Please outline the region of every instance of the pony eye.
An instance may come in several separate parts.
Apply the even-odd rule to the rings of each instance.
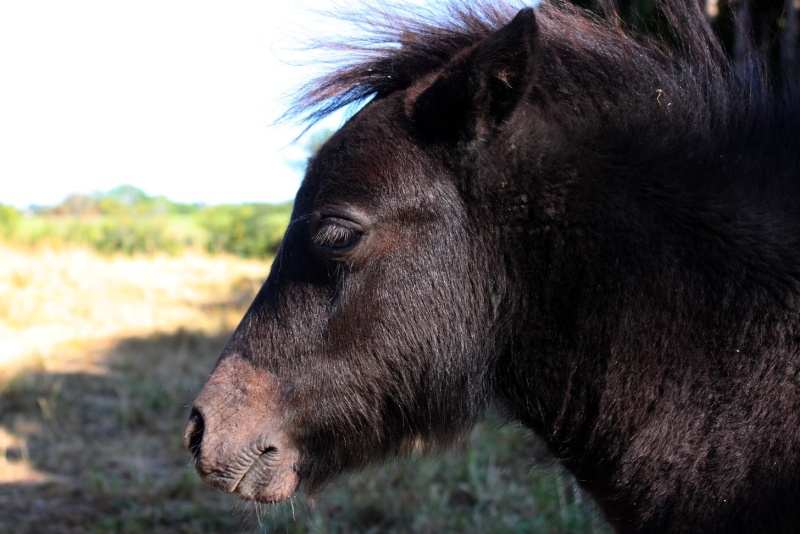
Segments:
[[[335,254],[339,254],[347,252],[353,248],[360,240],[362,233],[355,229],[343,223],[337,219],[330,218],[321,221],[312,239],[315,245],[324,252]]]

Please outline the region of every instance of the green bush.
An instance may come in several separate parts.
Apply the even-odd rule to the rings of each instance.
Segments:
[[[20,222],[22,218],[22,214],[16,209],[10,206],[0,204],[0,238],[7,240],[12,238],[16,235]]]
[[[263,257],[273,255],[277,252],[290,216],[291,207],[287,204],[280,205],[258,204],[245,204],[241,205],[223,205],[207,208],[199,214],[199,223],[207,232],[206,250],[211,253],[227,252],[246,257]]]
[[[174,254],[180,251],[184,245],[180,240],[170,233],[164,218],[152,218],[140,220],[135,220],[123,217],[117,220],[107,221],[100,225],[96,232],[88,237],[88,245],[102,253],[113,253],[120,252],[128,254],[140,253],[149,254],[157,252],[163,252]]]

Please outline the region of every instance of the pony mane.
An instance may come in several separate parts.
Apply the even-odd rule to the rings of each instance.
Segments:
[[[301,89],[285,117],[312,124],[341,108],[407,88],[421,78],[443,67],[459,53],[475,45],[508,23],[521,8],[525,7],[523,3],[452,0],[442,13],[419,7],[401,6],[353,11],[335,17],[358,27],[361,37],[345,42],[319,42],[327,51],[345,57],[331,72],[316,79]],[[556,38],[569,48],[583,69],[600,71],[606,67],[596,61],[598,50],[608,55],[635,54],[638,60],[662,67],[680,62],[691,66],[694,76],[702,76],[707,90],[716,91],[718,85],[731,77],[732,68],[698,3],[690,0],[683,5],[659,4],[655,15],[667,30],[656,36],[625,27],[613,0],[601,0],[597,10],[589,11],[563,1],[543,4],[537,7],[537,19],[542,27],[547,28],[550,40]]]

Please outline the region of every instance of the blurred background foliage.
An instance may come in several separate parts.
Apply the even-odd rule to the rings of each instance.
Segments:
[[[0,204],[0,237],[7,243],[24,247],[72,245],[84,246],[103,254],[151,254],[159,251],[174,254],[188,250],[204,251],[211,254],[228,253],[249,258],[266,258],[274,255],[278,248],[291,214],[292,202],[274,205],[258,203],[213,206],[177,203],[162,196],[150,196],[132,185],[122,185],[107,192],[88,194],[72,194],[57,206],[33,206],[23,212],[13,207]]]

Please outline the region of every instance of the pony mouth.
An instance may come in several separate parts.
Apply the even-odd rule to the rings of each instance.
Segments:
[[[210,465],[201,458],[196,458],[196,469],[202,480],[207,484],[226,493],[237,495],[240,499],[266,503],[278,503],[290,499],[298,490],[301,480],[297,467],[297,454],[290,452],[282,454],[276,447],[269,447],[254,455],[248,454],[234,462],[234,466],[223,467]]]
[[[301,480],[297,471],[296,462],[293,454],[283,455],[274,447],[269,447],[259,454],[241,476],[231,491],[242,499],[265,503],[278,503],[290,499],[297,491]]]

